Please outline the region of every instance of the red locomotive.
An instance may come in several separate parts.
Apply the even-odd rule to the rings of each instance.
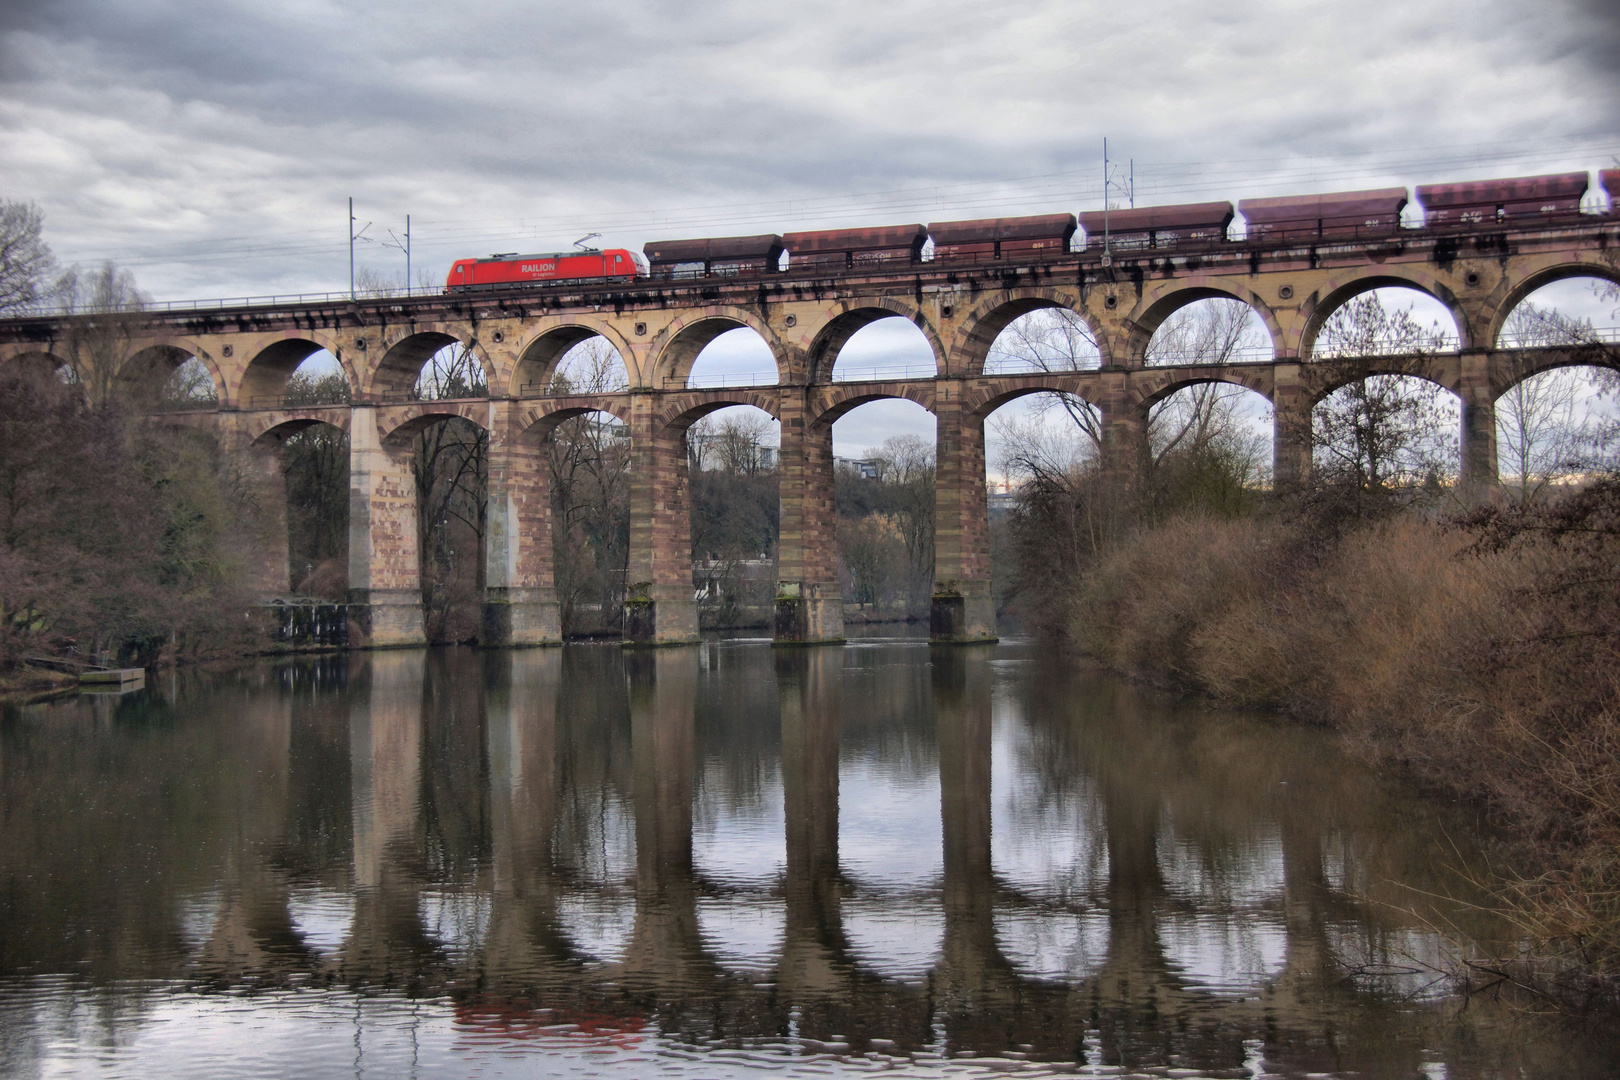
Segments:
[[[497,254],[485,259],[463,259],[452,264],[445,286],[450,293],[566,280],[633,278],[647,276],[649,272],[646,260],[640,253],[624,249],[588,250],[534,254]]]

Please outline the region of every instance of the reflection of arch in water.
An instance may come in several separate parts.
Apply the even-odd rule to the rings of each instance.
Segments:
[[[923,979],[935,969],[944,953],[947,919],[938,896],[858,892],[841,903],[843,935],[848,944],[849,955],[865,971],[882,979],[911,982]]]
[[[1104,911],[1076,912],[1034,906],[1024,910],[1002,904],[993,913],[997,949],[1021,977],[1074,983],[1094,977],[1106,967],[1110,940],[1110,916]]]
[[[935,889],[943,872],[942,836],[939,812],[941,793],[937,771],[902,777],[869,761],[845,757],[840,764],[840,809],[838,848],[842,875],[858,887],[886,892],[896,889]]]
[[[1034,787],[1037,782],[1051,783],[1050,748],[1042,743],[1033,729],[1003,708],[993,723],[991,762],[991,831],[996,840],[991,853],[991,868],[1000,885],[1036,900],[1080,904],[1094,901],[1107,886],[1108,860],[1102,801],[1085,774],[1073,775],[1068,788]]]
[[[1245,911],[1219,913],[1170,911],[1157,914],[1157,932],[1168,964],[1186,990],[1204,993],[1254,995],[1269,985],[1284,971],[1288,961],[1288,932],[1286,922],[1280,911]]]
[[[759,975],[769,971],[778,961],[785,942],[788,916],[786,902],[779,897],[757,894],[733,893],[699,898],[696,913],[700,938],[720,968],[733,973]]]
[[[566,944],[581,958],[600,963],[617,964],[624,962],[628,954],[636,917],[636,905],[633,891],[626,887],[610,888],[600,886],[586,890],[562,892],[557,901],[556,915],[559,934]]]

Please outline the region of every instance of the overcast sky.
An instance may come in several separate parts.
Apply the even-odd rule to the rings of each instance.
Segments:
[[[118,260],[158,299],[340,289],[347,285],[345,198],[378,239],[413,215],[416,264],[441,277],[455,256],[558,248],[593,230],[615,247],[679,237],[1099,207],[1103,137],[1122,166],[1133,157],[1140,204],[1462,179],[1619,165],[1620,15],[1616,0],[1452,0],[1093,2],[1089,0],[746,2],[350,0],[3,0],[0,6],[0,197],[38,201],[46,213],[48,239],[64,261]],[[361,245],[360,263],[399,273],[404,257],[382,246]]]
[[[1429,181],[1615,164],[1619,4],[1556,0],[1508,2],[1018,2],[484,2],[8,0],[0,8],[0,195],[40,202],[53,246],[65,260],[120,260],[159,298],[343,287],[346,282],[345,197],[379,237],[412,213],[420,262],[441,274],[456,255],[566,244],[589,230],[628,247],[671,236],[1098,206],[1102,137],[1122,163],[1135,157],[1138,201],[1152,202]],[[373,247],[361,261],[392,268],[403,258]]]

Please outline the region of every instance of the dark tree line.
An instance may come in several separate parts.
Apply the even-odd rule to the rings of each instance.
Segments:
[[[265,530],[272,527],[263,477],[205,432],[132,420],[111,406],[93,407],[79,385],[65,382],[55,373],[18,368],[0,371],[0,669],[31,655],[68,653],[90,661],[145,666],[167,655],[238,652],[264,631],[246,616],[256,600],[253,584],[264,572]]]
[[[83,316],[53,348],[64,364],[21,363],[0,370],[0,671],[33,654],[71,655],[96,662],[148,665],[164,655],[232,653],[260,640],[264,627],[249,617],[258,587],[275,568],[264,566],[267,532],[276,526],[266,500],[275,496],[255,462],[225,450],[209,432],[138,419],[123,410],[161,405],[165,399],[212,399],[212,378],[203,389],[195,371],[155,353],[144,370],[133,362],[133,325],[146,301],[130,274],[110,264],[88,271],[73,266],[61,272],[41,236],[42,216],[34,205],[0,201],[0,316],[56,305]]]

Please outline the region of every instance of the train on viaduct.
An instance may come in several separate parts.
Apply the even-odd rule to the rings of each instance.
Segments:
[[[1229,382],[1263,394],[1274,413],[1274,484],[1299,484],[1311,470],[1311,408],[1341,384],[1376,373],[1417,374],[1447,388],[1461,401],[1461,488],[1479,494],[1496,482],[1495,401],[1523,378],[1570,364],[1617,366],[1616,349],[1599,341],[1530,348],[1500,341],[1507,314],[1542,285],[1577,276],[1620,282],[1620,209],[1583,208],[1587,173],[1418,187],[1419,216],[1400,189],[946,223],[653,243],[623,276],[523,282],[421,295],[157,305],[139,312],[126,349],[105,377],[138,405],[192,357],[211,374],[216,402],[184,417],[255,453],[277,477],[277,447],[294,432],[323,423],[348,432],[351,460],[349,641],[356,646],[407,645],[424,641],[411,443],[425,427],[458,415],[490,434],[483,642],[513,646],[559,641],[545,444],[559,423],[583,413],[605,412],[628,424],[633,448],[626,640],[660,645],[694,640],[699,627],[690,566],[686,430],[704,414],[733,405],[757,406],[781,422],[777,640],[808,643],[843,639],[833,486],[832,424],[852,409],[880,398],[909,399],[937,417],[934,640],[979,642],[996,636],[990,581],[984,450],[984,418],[1007,401],[1044,391],[1077,395],[1101,413],[1104,457],[1128,469],[1155,403],[1194,383]],[[1421,290],[1456,317],[1457,348],[1418,356],[1317,359],[1314,347],[1327,319],[1353,297],[1389,285]],[[1147,346],[1157,328],[1183,306],[1216,296],[1242,301],[1255,311],[1271,337],[1271,355],[1257,362],[1147,365]],[[987,373],[991,344],[1016,318],[1041,309],[1063,309],[1083,318],[1098,344],[1101,364],[1085,371]],[[925,377],[834,380],[839,352],[861,327],[895,316],[916,325],[930,346],[936,369]],[[777,364],[774,384],[717,388],[691,384],[696,357],[718,335],[742,326],[758,332]],[[64,347],[77,314],[0,319],[0,363],[75,364]],[[552,379],[569,349],[594,336],[607,340],[623,359],[630,388],[610,394],[574,395]],[[303,360],[322,349],[335,357],[353,392],[346,406],[290,407],[282,389]],[[484,368],[479,398],[423,400],[417,382],[429,357],[457,344]],[[267,596],[288,589],[285,548],[264,558]],[[1620,195],[1620,169],[1598,174],[1611,201]]]

